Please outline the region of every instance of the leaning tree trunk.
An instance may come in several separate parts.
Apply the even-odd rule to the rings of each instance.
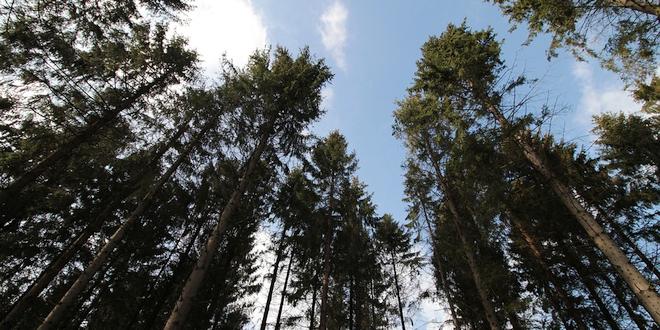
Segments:
[[[283,228],[278,248],[276,252],[276,259],[274,263],[271,278],[269,289],[264,312],[263,315],[260,329],[265,330],[267,325],[267,320],[268,316],[273,293],[277,278],[279,268],[279,264],[281,260],[285,245],[286,229],[287,227]]]
[[[136,192],[140,187],[133,187],[132,191],[118,198],[114,198],[80,234],[68,245],[64,251],[43,270],[39,276],[14,305],[10,311],[0,323],[0,329],[5,328],[10,328],[18,314],[24,312],[28,306],[52,281],[77,253],[87,241],[89,237],[100,229],[104,222],[121,202]],[[148,170],[143,171],[130,180],[128,186],[135,186],[141,178],[154,169],[163,156],[179,139],[184,134],[188,127],[187,122],[174,133],[165,145],[159,147],[149,163],[144,167]]]
[[[293,264],[293,259],[291,254],[290,258],[289,263],[287,267],[287,271],[285,277],[283,288],[281,294],[280,304],[279,307],[275,325],[275,330],[280,330],[281,326],[281,318],[284,305],[284,303],[286,295],[288,282],[292,264]]]
[[[93,276],[105,262],[110,254],[121,241],[131,227],[137,222],[139,218],[154,200],[156,194],[169,179],[179,166],[195,148],[199,143],[204,135],[212,128],[214,122],[211,121],[198,133],[176,160],[154,185],[153,185],[140,201],[135,209],[129,216],[125,222],[117,229],[93,260],[86,268],[76,281],[49,314],[38,329],[43,330],[57,327],[67,310],[76,300],[81,291],[85,288]]]
[[[331,246],[333,233],[332,228],[333,197],[334,195],[334,178],[332,178],[329,192],[328,209],[328,214],[326,218],[324,241],[323,249],[324,263],[321,293],[320,319],[319,328],[321,330],[327,330],[327,302],[329,285],[331,264],[330,260],[331,256]]]
[[[437,252],[436,247],[439,242],[436,235],[431,226],[428,213],[424,201],[420,198],[420,202],[427,227],[433,246],[433,250],[435,262],[442,287],[442,289],[446,296],[455,330],[460,330],[461,328],[460,324],[457,317],[454,304],[453,299],[450,294],[449,286],[445,276],[446,274],[444,271],[441,261]]]
[[[628,284],[630,288],[637,297],[656,323],[660,323],[660,297],[648,280],[632,264],[628,258],[619,247],[604,230],[594,217],[582,204],[572,190],[557,177],[548,164],[533,147],[526,132],[518,131],[514,137],[516,142],[521,149],[524,155],[536,171],[550,183],[551,188],[569,211],[584,229],[588,236],[607,258],[615,269]],[[488,104],[487,109],[500,125],[506,129],[510,128],[509,122],[495,106]]]
[[[482,279],[480,270],[479,270],[474,252],[469,244],[460,224],[460,219],[464,218],[458,208],[452,190],[450,190],[445,178],[442,174],[435,152],[432,150],[428,135],[424,134],[423,138],[434,169],[437,180],[438,188],[444,192],[447,205],[452,215],[452,219],[455,226],[465,254],[476,289],[477,289],[484,312],[490,328],[494,330],[500,329],[499,323],[496,316],[495,310],[488,296],[486,286]]]
[[[621,7],[626,8],[643,13],[656,16],[656,17],[660,17],[660,5],[654,4],[648,0],[610,0],[615,7]]]
[[[9,198],[21,192],[25,187],[33,182],[48,169],[52,167],[57,162],[70,158],[74,150],[112,123],[121,112],[131,107],[139,98],[148,93],[153,89],[164,84],[173,72],[168,71],[151,82],[139,88],[128,98],[122,101],[112,109],[106,109],[102,116],[90,124],[85,127],[79,132],[62,144],[34,166],[12,182],[5,188],[0,191],[0,206],[5,206]]]
[[[224,208],[217,223],[209,237],[204,248],[201,252],[195,265],[183,288],[178,300],[170,315],[164,328],[168,330],[179,329],[183,327],[187,315],[191,307],[193,299],[196,296],[219,244],[222,235],[225,231],[231,216],[238,207],[241,201],[242,196],[248,188],[248,183],[261,157],[261,155],[266,148],[272,131],[274,122],[272,120],[267,123],[260,135],[259,141],[252,154],[242,175],[238,186],[234,191]]]
[[[398,309],[402,330],[406,329],[405,325],[405,321],[403,313],[403,308],[401,299],[400,294],[400,290],[396,265],[396,260],[395,255],[393,251],[391,251],[392,264],[394,277],[395,286],[395,290],[398,303]]]
[[[554,287],[554,292],[548,292],[552,296],[557,295],[562,302],[566,307],[568,313],[578,329],[587,329],[587,327],[582,320],[581,313],[576,309],[573,298],[563,287],[557,275],[552,270],[546,261],[548,259],[543,252],[542,248],[537,239],[529,231],[526,226],[519,217],[512,212],[506,211],[507,214],[513,226],[519,233],[525,242],[529,250],[534,257],[536,262],[541,268]],[[562,310],[557,310],[557,314],[562,314]]]

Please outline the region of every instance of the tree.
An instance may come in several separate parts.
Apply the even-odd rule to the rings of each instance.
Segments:
[[[600,60],[604,67],[619,73],[626,81],[639,84],[639,89],[644,89],[648,79],[653,78],[656,65],[656,37],[660,31],[657,21],[660,16],[660,5],[651,0],[581,0],[559,1],[533,0],[492,0],[515,25],[526,23],[530,33],[530,39],[541,33],[547,33],[553,35],[549,51],[549,56],[556,56],[556,49],[560,47],[568,47],[578,59],[582,60],[585,53]],[[601,49],[599,43],[592,41],[595,36],[605,39]]]

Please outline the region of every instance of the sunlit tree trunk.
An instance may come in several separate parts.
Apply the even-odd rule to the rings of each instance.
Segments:
[[[257,144],[250,157],[244,171],[241,176],[240,181],[224,208],[216,225],[210,235],[192,271],[185,284],[173,310],[170,315],[164,328],[168,330],[179,329],[184,325],[185,319],[191,307],[192,302],[202,284],[210,264],[220,242],[221,237],[227,227],[231,217],[240,204],[243,195],[247,189],[250,178],[255,170],[263,152],[267,148],[273,126],[272,120],[265,124],[264,128],[261,133]]]
[[[332,230],[332,224],[333,202],[335,186],[335,181],[333,176],[330,187],[328,201],[328,213],[326,217],[324,241],[323,246],[323,272],[321,292],[320,320],[319,327],[320,330],[327,330],[327,302],[329,285],[331,262],[331,246],[333,233]]]
[[[533,147],[526,132],[518,131],[514,137],[516,142],[521,149],[524,155],[536,171],[548,181],[552,189],[562,202],[583,228],[588,236],[607,258],[615,269],[628,284],[630,288],[656,322],[660,324],[660,296],[655,292],[653,287],[650,283],[632,264],[628,258],[619,247],[604,230],[594,217],[582,204],[574,192],[555,175],[547,163]],[[488,104],[487,109],[500,125],[506,129],[510,128],[509,122],[495,106]]]

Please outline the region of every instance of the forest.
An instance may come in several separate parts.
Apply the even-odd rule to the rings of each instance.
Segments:
[[[380,213],[367,183],[358,176],[359,160],[348,139],[338,129],[319,137],[312,128],[325,114],[322,90],[333,81],[331,66],[310,47],[294,51],[277,45],[254,52],[243,67],[226,58],[217,77],[206,79],[195,49],[169,28],[193,3],[186,0],[2,0],[0,14],[0,329],[422,329],[413,315],[423,300],[435,304],[445,321],[427,329],[657,329],[660,325],[660,73],[657,62],[660,39],[660,4],[654,0],[488,0],[493,10],[507,18],[513,28],[528,28],[531,40],[542,34],[552,36],[547,51],[550,62],[558,51],[568,51],[579,60],[592,59],[619,77],[643,108],[639,113],[602,113],[593,118],[597,147],[588,150],[543,128],[555,114],[552,104],[537,105],[524,96],[537,77],[512,74],[512,64],[502,59],[503,39],[491,29],[473,29],[468,22],[446,25],[422,45],[415,72],[392,114],[392,135],[405,149],[406,158],[393,160],[403,167],[405,192],[406,218]],[[420,288],[422,273],[431,273],[432,289]],[[594,32],[607,35],[597,43],[590,37]]]

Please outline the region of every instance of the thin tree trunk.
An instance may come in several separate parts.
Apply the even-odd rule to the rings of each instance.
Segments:
[[[263,152],[267,147],[273,125],[272,119],[266,125],[260,135],[259,141],[249,160],[238,186],[234,191],[224,208],[217,223],[208,239],[204,248],[200,253],[198,260],[188,278],[164,328],[168,330],[179,329],[183,326],[193,299],[196,295],[219,244],[222,235],[225,231],[231,216],[238,207],[241,201],[242,196],[248,188],[248,183],[250,178],[257,166]]]
[[[605,220],[608,225],[613,229],[616,236],[620,239],[634,251],[632,252],[639,257],[646,266],[648,270],[652,272],[656,277],[658,279],[660,279],[660,273],[657,268],[655,264],[641,251],[637,245],[627,234],[620,224],[610,217],[605,216],[607,213],[600,207],[596,205],[596,209],[601,216],[600,218]]]
[[[156,194],[169,179],[179,166],[195,148],[199,143],[204,135],[212,128],[214,122],[209,122],[205,126],[188,145],[171,166],[149,190],[138,204],[135,210],[131,213],[127,219],[114,233],[93,260],[87,267],[68,291],[46,318],[39,328],[40,330],[44,330],[56,327],[64,315],[66,311],[75,301],[80,293],[85,287],[93,276],[105,262],[109,255],[121,241],[130,228],[135,224],[144,212],[154,200]]]
[[[315,279],[313,290],[312,299],[312,303],[310,317],[310,330],[312,330],[314,329],[315,319],[315,308],[316,302],[317,286],[317,282]]]
[[[660,17],[660,6],[656,4],[652,4],[649,0],[610,0],[613,4],[613,6],[617,7],[621,7],[629,9],[643,13],[656,16],[656,17]]]
[[[283,253],[285,245],[286,227],[282,231],[280,241],[278,248],[276,252],[276,259],[274,263],[271,278],[265,309],[263,315],[260,329],[265,330],[267,325],[267,320],[272,299],[272,297],[277,278],[279,268],[279,264],[282,258]]]
[[[323,249],[324,257],[324,263],[321,293],[320,321],[319,326],[319,330],[327,330],[327,302],[329,285],[330,269],[331,265],[330,260],[331,255],[332,231],[332,223],[333,203],[334,191],[335,187],[334,176],[331,180],[331,184],[329,192],[328,209],[328,214],[326,218],[324,241]]]
[[[151,82],[141,87],[134,92],[132,96],[119,103],[114,109],[106,110],[100,118],[85,127],[79,132],[65,142],[34,166],[12,182],[5,188],[0,191],[0,206],[4,206],[10,197],[20,193],[25,187],[33,182],[48,169],[53,166],[56,162],[70,158],[74,150],[89,139],[114,121],[118,114],[132,106],[138,99],[153,89],[165,83],[173,72],[168,71]]]
[[[398,280],[398,276],[396,266],[396,260],[395,255],[393,251],[391,251],[392,265],[393,269],[395,286],[395,290],[397,298],[398,305],[398,309],[402,330],[406,329],[405,325],[405,321],[403,313],[403,308],[401,299],[400,294],[400,290]]]
[[[287,267],[287,271],[285,277],[284,284],[281,295],[280,303],[276,320],[275,329],[276,330],[280,330],[281,326],[281,318],[285,299],[286,295],[288,282],[293,261],[293,257],[290,257],[290,259],[289,263]]]
[[[353,330],[353,323],[354,315],[353,317],[354,312],[353,295],[353,279],[354,278],[350,277],[349,290],[349,330]]]
[[[500,328],[495,312],[494,308],[488,297],[486,288],[481,276],[474,253],[465,236],[460,225],[461,213],[457,207],[452,191],[450,190],[445,178],[442,174],[435,152],[432,148],[427,134],[423,133],[423,138],[433,166],[439,187],[444,193],[448,208],[453,216],[451,217],[454,223],[466,257],[476,289],[477,289],[484,312],[490,328],[495,330]]]
[[[656,293],[648,280],[634,266],[623,252],[604,230],[591,213],[586,210],[570,188],[555,175],[547,163],[533,147],[524,132],[518,131],[515,135],[515,140],[525,156],[538,173],[542,175],[549,182],[552,189],[570,212],[584,229],[588,236],[607,258],[615,269],[628,284],[630,288],[656,322],[660,324],[660,296]],[[508,120],[503,116],[501,112],[492,105],[488,104],[488,110],[502,127],[506,129],[510,127]]]
[[[519,233],[525,242],[529,250],[532,254],[538,264],[554,287],[554,292],[550,292],[551,295],[557,294],[557,295],[567,309],[568,313],[578,329],[587,329],[587,327],[582,320],[581,313],[576,309],[573,298],[563,287],[558,277],[549,266],[546,261],[548,259],[543,252],[541,246],[536,238],[530,232],[520,218],[512,212],[508,210],[507,214],[513,226]],[[562,314],[562,310],[557,310],[557,314]]]
[[[436,245],[438,244],[438,240],[436,235],[431,226],[428,213],[425,205],[420,196],[420,203],[422,207],[423,212],[429,235],[432,241],[435,264],[437,268],[443,290],[446,296],[455,330],[460,330],[461,326],[458,320],[453,300],[450,293],[449,286],[446,279],[444,270],[439,256],[436,252]]]

